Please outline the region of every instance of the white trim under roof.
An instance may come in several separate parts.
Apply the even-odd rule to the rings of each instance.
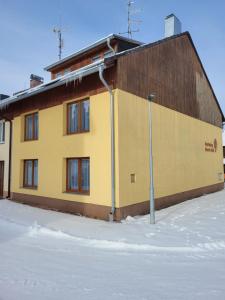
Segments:
[[[15,95],[0,101],[0,110],[12,103],[17,102],[21,100],[46,91],[54,88],[61,85],[66,84],[68,83],[92,74],[98,72],[100,67],[104,69],[106,69],[106,65],[104,63],[104,59],[101,59],[101,60],[88,65],[77,70],[71,72],[61,77],[42,84],[33,88],[29,89],[26,90]]]
[[[44,70],[49,71],[49,69],[50,69],[59,65],[65,62],[70,60],[70,59],[74,58],[79,55],[84,53],[102,44],[107,42],[107,39],[111,39],[110,40],[115,38],[135,44],[140,45],[141,45],[144,43],[131,39],[118,35],[114,34],[111,34],[106,37],[99,40],[88,46],[83,48],[72,54],[50,65],[44,68]]]

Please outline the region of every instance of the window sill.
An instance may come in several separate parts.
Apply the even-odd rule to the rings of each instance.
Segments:
[[[77,192],[69,191],[65,191],[62,193],[67,194],[77,195],[86,196],[90,196],[90,192]]]
[[[36,190],[38,190],[38,187],[33,187],[25,186],[20,187],[23,189]]]
[[[78,134],[88,133],[91,131],[89,130],[85,131],[82,131],[70,133],[68,132],[65,133],[65,136],[77,135]]]
[[[0,141],[0,144],[5,144],[5,141]]]
[[[23,142],[27,142],[38,141],[38,139],[31,139],[27,140],[23,140]]]

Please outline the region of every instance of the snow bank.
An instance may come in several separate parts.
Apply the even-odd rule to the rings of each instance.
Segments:
[[[0,299],[9,300],[72,299],[97,300],[152,299],[174,300],[191,299],[224,299],[225,289],[224,283],[225,275],[224,263],[225,259],[225,190],[186,202],[157,212],[156,217],[157,222],[154,226],[149,224],[149,215],[136,217],[129,217],[121,223],[110,223],[31,207],[4,200],[0,200]]]

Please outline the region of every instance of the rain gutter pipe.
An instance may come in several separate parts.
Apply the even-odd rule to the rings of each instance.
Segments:
[[[114,56],[116,53],[114,49],[111,45],[110,42],[110,38],[107,38],[107,44],[108,48],[113,52]]]
[[[103,68],[101,65],[99,68],[99,77],[101,81],[105,87],[108,91],[110,96],[110,113],[111,133],[111,211],[109,215],[109,221],[114,221],[115,209],[115,148],[114,121],[114,95],[112,90],[106,81],[103,76]]]

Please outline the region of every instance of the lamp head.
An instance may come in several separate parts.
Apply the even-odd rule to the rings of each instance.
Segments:
[[[156,93],[152,93],[148,95],[147,98],[149,101],[153,101],[156,95],[154,94]]]

